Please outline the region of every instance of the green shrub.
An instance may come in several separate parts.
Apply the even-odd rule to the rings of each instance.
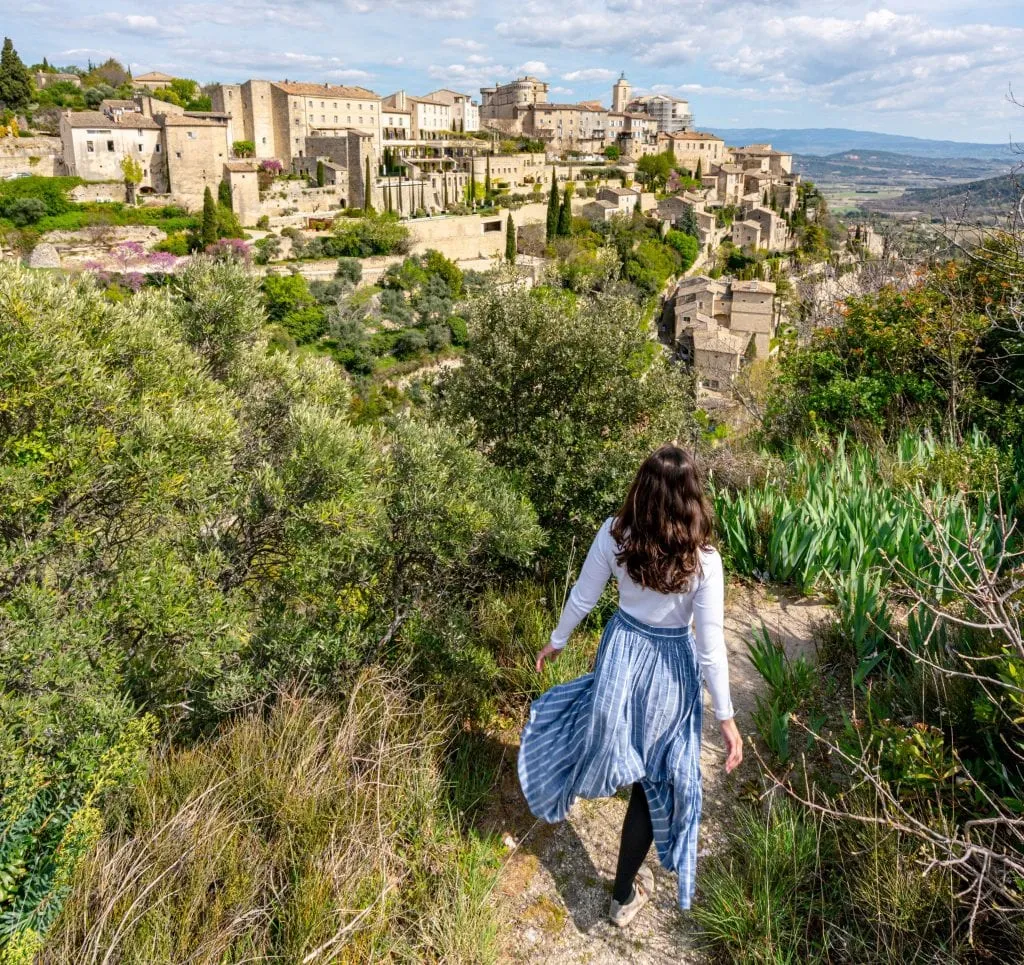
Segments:
[[[339,705],[284,694],[267,713],[244,716],[214,740],[160,756],[127,802],[122,819],[81,866],[65,911],[50,936],[46,953],[53,962],[83,965],[113,953],[126,960],[184,961],[201,949],[213,960],[255,959],[297,962],[319,958],[326,947],[339,960],[363,961],[372,958],[489,962],[496,958],[494,911],[487,897],[498,866],[495,848],[462,837],[452,818],[443,766],[449,732],[444,717],[430,704],[414,703],[399,683],[370,672],[355,682],[350,697]]]

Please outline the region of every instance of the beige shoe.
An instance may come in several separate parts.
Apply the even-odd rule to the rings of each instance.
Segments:
[[[649,900],[654,890],[654,878],[652,870],[646,866],[641,866],[634,882],[634,894],[631,900],[625,903],[621,904],[613,898],[610,903],[609,916],[612,923],[621,928],[626,927]]]

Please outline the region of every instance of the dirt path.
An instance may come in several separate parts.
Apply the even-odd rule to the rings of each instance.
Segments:
[[[647,861],[655,871],[656,891],[652,902],[628,929],[620,930],[606,922],[606,914],[626,797],[577,803],[569,820],[556,826],[537,823],[525,808],[512,765],[503,768],[499,817],[507,841],[518,846],[505,868],[494,894],[502,913],[504,962],[556,965],[630,963],[686,965],[702,962],[686,917],[677,907],[675,876],[662,870],[653,856]],[[746,655],[746,634],[761,621],[784,642],[790,654],[813,652],[813,625],[826,615],[821,601],[774,598],[758,590],[733,586],[727,593],[726,639],[729,650],[732,695],[740,730],[745,736],[753,732],[751,716],[762,681]],[[721,844],[722,830],[744,784],[754,775],[756,766],[749,750],[741,769],[726,777],[721,739],[706,693],[703,751],[704,803],[699,856],[713,853]],[[507,760],[514,762],[515,746],[508,747]]]

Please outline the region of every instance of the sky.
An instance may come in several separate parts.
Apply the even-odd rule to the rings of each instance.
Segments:
[[[399,89],[421,94],[445,85],[478,96],[480,87],[530,73],[550,83],[550,101],[610,100],[610,87],[622,70],[637,91],[663,91],[689,100],[699,129],[746,127],[844,127],[923,137],[1001,143],[1024,138],[1024,109],[1009,102],[1011,89],[1024,101],[1024,4],[1017,0],[888,0],[883,4],[846,0],[519,0],[503,4],[482,0],[169,0],[158,4],[136,0],[22,0],[4,11],[3,27],[27,64],[43,59],[59,65],[116,57],[137,73],[154,69],[207,82],[238,82],[252,77],[357,84],[385,95]]]

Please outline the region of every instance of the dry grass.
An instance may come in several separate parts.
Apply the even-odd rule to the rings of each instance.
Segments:
[[[115,963],[367,962],[380,961],[487,962],[493,958],[494,933],[487,897],[492,875],[490,847],[461,837],[450,816],[444,779],[438,766],[450,731],[435,710],[410,700],[398,684],[374,673],[363,676],[343,706],[296,695],[281,695],[267,711],[238,720],[213,741],[162,755],[126,807],[118,829],[104,837],[79,870],[73,891],[47,941],[47,963]]]

